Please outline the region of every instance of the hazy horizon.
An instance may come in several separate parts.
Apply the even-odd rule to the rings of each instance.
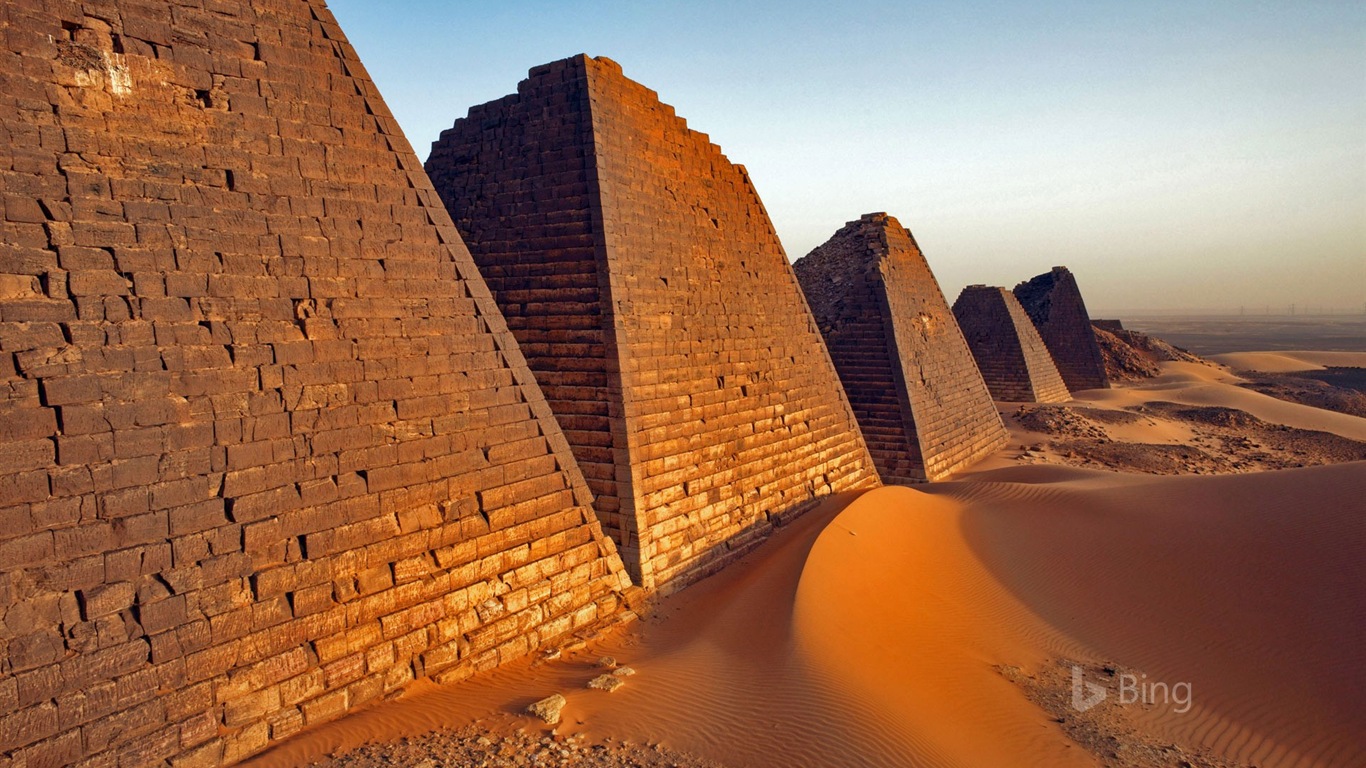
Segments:
[[[1350,3],[1311,3],[1285,7],[1268,3],[1145,4],[1083,3],[932,5],[889,3],[849,12],[822,4],[629,3],[377,4],[336,0],[330,5],[422,159],[439,132],[474,105],[512,93],[532,66],[584,52],[614,59],[748,170],[793,261],[863,213],[886,210],[914,232],[950,301],[969,283],[1012,286],[1061,263],[1072,269],[1095,316],[1137,311],[1221,314],[1297,308],[1352,314],[1366,307],[1366,7]]]

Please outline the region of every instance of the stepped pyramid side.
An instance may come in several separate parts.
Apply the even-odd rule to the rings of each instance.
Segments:
[[[883,483],[911,483],[925,480],[921,448],[916,432],[904,374],[895,344],[881,271],[880,238],[875,236],[871,242],[859,228],[835,237],[795,263],[794,268],[823,334]]]
[[[608,529],[619,537],[624,558],[647,588],[674,589],[721,567],[764,538],[779,517],[803,511],[825,494],[876,484],[876,476],[853,415],[770,222],[743,168],[732,165],[704,135],[690,130],[654,92],[626,78],[612,61],[581,56],[534,69],[518,89],[518,102],[503,100],[473,109],[437,142],[427,165],[455,219],[466,222],[476,261],[496,275],[500,264],[533,264],[555,259],[558,244],[486,242],[474,233],[495,231],[525,203],[560,212],[562,201],[499,196],[513,178],[533,189],[548,185],[553,163],[540,156],[589,124],[592,131],[577,151],[589,159],[587,212],[576,200],[569,217],[592,224],[597,305],[584,301],[577,316],[596,318],[602,330],[601,348],[609,409],[591,429],[567,431],[581,458],[608,446],[614,454],[614,492],[598,510]],[[590,390],[560,394],[552,389],[551,399],[562,419],[596,406]],[[518,132],[536,132],[540,125],[574,125],[574,130],[552,136],[538,135],[526,152],[507,140]],[[504,298],[502,307],[511,315],[541,313],[542,308]],[[564,247],[583,248],[587,239],[576,233],[563,240]],[[563,293],[547,287],[544,299],[559,302]],[[514,322],[516,332],[541,320]],[[531,358],[533,370],[551,369]]]
[[[1046,347],[1030,319],[1013,294],[1005,288],[976,285],[965,287],[953,305],[953,311],[985,381],[994,399],[1017,402],[1064,402],[1072,399]]]
[[[374,701],[421,675],[458,680],[615,617],[628,579],[550,410],[417,159],[323,2],[8,3],[0,20],[8,47],[0,55],[0,173],[4,194],[0,282],[0,608],[0,753],[17,764],[231,764],[281,738]]]
[[[631,513],[632,497],[621,402],[621,382],[613,350],[615,339],[606,323],[605,255],[597,233],[601,228],[592,140],[587,71],[566,59],[534,69],[515,94],[473,108],[435,143],[426,166],[435,187],[451,205],[449,210],[529,363],[587,479],[602,526],[616,541],[635,542],[638,538]]]
[[[1083,299],[1073,275],[1064,267],[1054,267],[1051,271],[1021,283],[1014,288],[1014,294],[1031,319],[1050,352],[1070,392],[1089,389],[1110,387],[1102,358]]]
[[[941,479],[972,464],[1006,443],[1006,430],[940,288],[911,233],[886,213],[875,213],[850,222],[825,243],[794,265],[878,464],[884,482],[908,482]]]

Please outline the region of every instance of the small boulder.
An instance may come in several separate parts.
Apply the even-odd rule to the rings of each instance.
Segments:
[[[628,677],[637,673],[632,667],[627,666],[623,666],[614,670],[611,674],[620,677]]]
[[[527,713],[537,717],[552,725],[557,724],[560,719],[562,710],[567,703],[565,698],[559,694],[552,695],[527,706]]]
[[[588,682],[587,687],[591,689],[604,690],[610,692],[625,684],[624,678],[611,674],[604,674],[592,679]]]

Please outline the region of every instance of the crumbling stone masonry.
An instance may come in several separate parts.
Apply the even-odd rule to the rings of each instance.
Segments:
[[[324,3],[299,0],[124,2],[16,0],[0,16],[0,381],[0,766],[201,766],[231,763],[299,730],[381,698],[420,675],[454,679],[499,664],[618,616],[627,574],[591,511],[589,491],[523,357],[413,152]]]
[[[624,77],[616,62],[582,55],[532,69],[515,94],[471,109],[437,140],[426,166],[539,380],[594,491],[598,513],[643,587],[672,589],[715,570],[763,538],[778,516],[800,511],[829,493],[876,484],[876,476],[850,409],[775,232],[744,169],[729,162],[705,135],[690,130],[654,92]]]
[[[1031,319],[1050,352],[1069,390],[1074,393],[1084,389],[1108,388],[1109,384],[1100,350],[1096,340],[1086,308],[1074,277],[1066,267],[1055,267],[1050,271],[1016,286],[1013,292]]]
[[[886,213],[872,213],[848,223],[825,243],[795,263],[795,270],[829,348],[883,482],[900,483],[942,479],[1006,444],[1005,427],[937,282],[911,233]]]
[[[974,285],[963,289],[953,306],[955,316],[993,398],[997,400],[1020,402],[1063,402],[1072,399],[1049,352],[1031,321],[1013,294],[1005,288]]]

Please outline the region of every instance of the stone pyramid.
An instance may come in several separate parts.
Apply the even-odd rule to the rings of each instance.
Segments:
[[[884,483],[900,483],[942,479],[1004,445],[1008,435],[952,313],[912,234],[890,215],[873,212],[847,224],[830,239],[794,264],[797,274],[822,331]]]
[[[803,510],[825,495],[876,483],[876,475],[835,372],[772,225],[743,167],[731,164],[705,135],[691,130],[656,93],[625,77],[614,61],[580,56],[533,68],[514,94],[471,109],[436,141],[426,166],[519,341],[588,479],[604,527],[618,540],[624,559],[646,589],[674,588],[718,568],[760,540],[780,516]]]
[[[993,398],[997,400],[1020,402],[1063,402],[1072,399],[1048,350],[1031,321],[1013,294],[1005,288],[974,285],[963,289],[953,306],[955,316]]]
[[[1102,358],[1083,299],[1074,277],[1066,267],[1059,266],[1014,287],[1014,294],[1031,319],[1049,350],[1070,392],[1088,389],[1109,388],[1109,383]]]
[[[454,679],[504,662],[615,617],[629,578],[594,516],[586,483],[520,351],[412,150],[323,1],[58,3],[20,0],[0,11],[0,181],[0,457],[0,763],[19,765],[228,765],[304,727],[340,716],[423,675]]]

